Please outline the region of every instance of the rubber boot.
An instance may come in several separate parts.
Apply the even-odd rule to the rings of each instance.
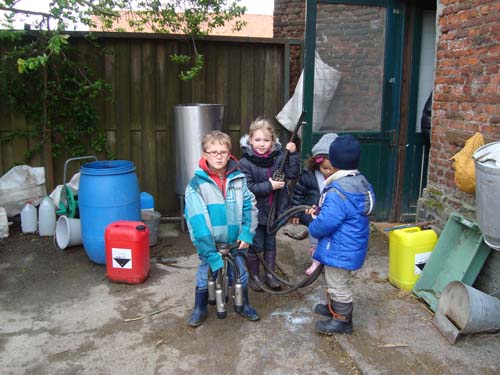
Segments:
[[[328,304],[317,304],[314,309],[314,312],[317,314],[327,317],[331,318],[332,317],[332,313],[330,311]]]
[[[207,315],[208,293],[208,289],[202,289],[196,288],[195,295],[195,306],[193,311],[187,320],[187,325],[191,327],[197,327],[202,324],[202,322],[206,319]]]
[[[250,321],[256,321],[260,320],[260,317],[257,312],[249,303],[248,293],[248,289],[245,285],[242,289],[243,295],[243,305],[240,310],[241,311],[237,311],[237,313],[245,318]]]
[[[272,271],[274,272],[275,270],[276,252],[276,250],[273,250],[269,251],[264,251],[264,260]],[[265,281],[268,286],[272,289],[281,289],[281,285],[276,278],[266,271],[265,276]]]
[[[327,335],[340,334],[352,334],[353,330],[352,317],[352,313],[353,307],[352,303],[342,303],[334,301],[331,301],[332,312],[332,317],[326,320],[317,322],[316,325],[316,329],[319,333]]]
[[[252,279],[256,278],[254,277],[259,278],[259,260],[256,254],[252,250],[247,253],[247,255],[246,262],[249,274],[249,284],[250,286],[254,291],[261,292],[263,291],[261,287]]]

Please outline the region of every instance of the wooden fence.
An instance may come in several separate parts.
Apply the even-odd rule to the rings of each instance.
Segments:
[[[147,191],[155,197],[157,209],[168,215],[179,215],[179,201],[174,191],[175,181],[175,157],[173,150],[173,107],[178,104],[193,103],[215,103],[224,105],[224,121],[223,128],[232,138],[236,156],[239,156],[239,138],[247,132],[250,121],[261,114],[273,118],[283,106],[285,99],[284,87],[288,87],[287,71],[289,42],[267,39],[208,37],[196,42],[197,49],[205,56],[205,66],[200,75],[191,82],[183,82],[178,78],[179,67],[169,60],[172,53],[189,52],[190,45],[179,38],[149,34],[97,34],[98,42],[110,52],[101,57],[90,43],[76,33],[72,39],[84,53],[85,58],[112,86],[112,100],[97,102],[100,125],[105,131],[108,143],[116,158],[134,161],[136,166],[141,191]],[[20,164],[29,141],[20,140],[0,146],[0,174],[4,173],[15,164]],[[11,112],[2,104],[0,120],[0,133],[26,126],[23,116]],[[48,183],[47,187],[62,183],[64,161],[73,155],[65,155],[53,161],[54,181]],[[41,158],[39,154],[30,161],[32,166],[42,166]],[[69,177],[77,170],[76,166],[68,172]]]

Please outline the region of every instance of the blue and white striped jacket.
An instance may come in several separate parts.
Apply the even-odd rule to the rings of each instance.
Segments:
[[[257,217],[256,198],[248,188],[244,174],[235,168],[235,160],[229,160],[227,171],[233,170],[226,176],[226,198],[213,180],[204,169],[198,168],[185,190],[185,216],[191,239],[197,250],[200,260],[208,262],[213,272],[223,267],[222,259],[216,248],[215,242],[222,242],[233,243],[239,240],[252,244],[257,224]]]

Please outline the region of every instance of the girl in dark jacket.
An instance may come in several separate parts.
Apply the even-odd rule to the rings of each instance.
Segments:
[[[291,200],[293,206],[306,205],[318,205],[321,192],[323,189],[325,180],[333,174],[333,168],[328,158],[330,144],[337,138],[337,134],[333,133],[327,133],[314,145],[311,151],[313,155],[305,161],[305,167],[295,187]],[[302,224],[308,226],[312,220],[311,216],[301,212],[291,219],[293,224]],[[313,259],[310,267],[304,272],[308,275],[312,274],[321,263]],[[309,235],[310,245],[310,254],[313,255],[317,244],[317,239]]]
[[[259,260],[255,252],[264,252],[264,260],[274,272],[275,267],[276,247],[275,234],[267,233],[267,225],[269,213],[273,200],[276,199],[276,216],[278,216],[289,207],[289,197],[285,181],[277,181],[272,178],[273,174],[279,167],[285,155],[280,144],[276,139],[275,130],[269,119],[259,117],[250,125],[249,134],[243,137],[240,142],[243,150],[241,159],[239,163],[240,170],[245,174],[248,187],[257,199],[258,217],[258,224],[253,243],[247,257],[247,263],[250,275],[250,286],[257,291],[261,291],[260,287],[251,281],[259,276]],[[300,166],[299,156],[296,150],[296,145],[290,141],[285,148],[290,152],[284,168],[285,179],[295,179],[299,176]],[[266,272],[265,281],[268,286],[275,289],[280,287],[279,283],[271,274]]]

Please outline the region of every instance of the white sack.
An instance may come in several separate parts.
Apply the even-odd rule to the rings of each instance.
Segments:
[[[0,207],[0,240],[9,236],[9,230],[7,216],[6,211],[4,207]]]
[[[46,195],[44,167],[33,167],[26,165],[20,165],[12,168],[0,178],[0,206],[5,208],[8,217],[14,216],[20,213],[28,200],[36,207]]]
[[[314,93],[313,116],[313,122],[312,127],[313,131],[318,131],[323,124],[324,119],[336,90],[341,77],[341,72],[328,65],[322,61],[317,51],[315,52],[315,74]],[[296,125],[302,111],[303,97],[303,70],[292,97],[285,105],[276,117],[277,121],[289,131],[293,131]],[[299,131],[299,136],[302,134]]]

